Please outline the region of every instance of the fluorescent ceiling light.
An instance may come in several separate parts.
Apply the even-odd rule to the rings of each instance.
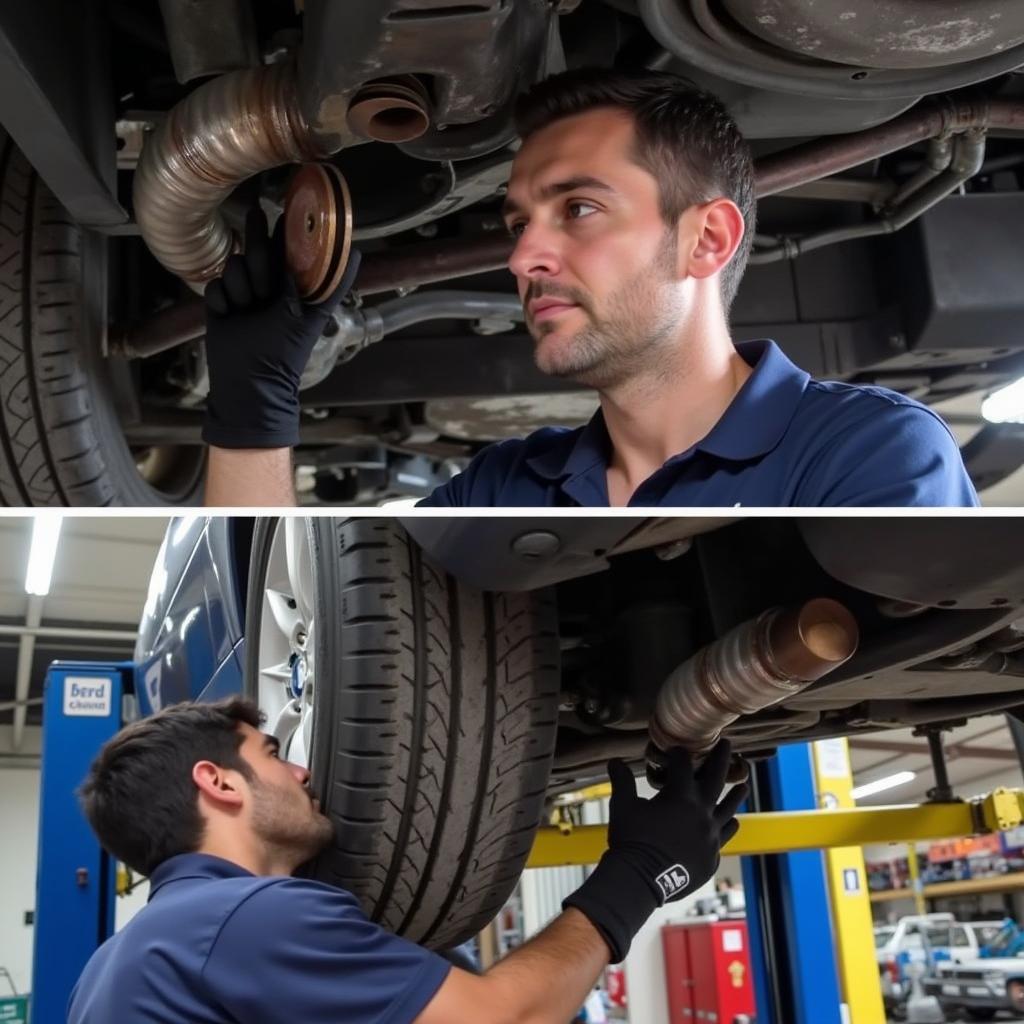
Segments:
[[[46,596],[49,592],[51,580],[63,518],[61,513],[42,512],[34,514],[31,547],[25,582],[25,592],[31,595]]]
[[[995,392],[983,401],[981,409],[983,418],[991,422],[1011,422],[1024,423],[1024,377]]]
[[[852,789],[851,795],[854,800],[866,797],[905,784],[916,777],[916,773],[912,771],[902,771]]]

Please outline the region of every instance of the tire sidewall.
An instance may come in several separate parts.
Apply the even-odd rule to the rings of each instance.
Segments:
[[[86,380],[93,413],[91,424],[96,440],[106,454],[114,503],[137,506],[191,506],[201,501],[203,485],[203,468],[199,470],[194,484],[176,500],[172,501],[146,482],[140,474],[118,417],[112,377],[111,357],[103,355],[109,280],[109,241],[97,233],[80,229],[82,249],[82,292],[83,298],[82,329],[77,355],[81,370]]]
[[[8,305],[12,296],[14,315],[8,319],[7,353],[5,405],[0,411],[0,441],[3,445],[0,473],[2,501],[16,506],[67,505],[91,507],[110,505],[166,506],[195,505],[202,495],[204,459],[201,453],[179,476],[179,493],[166,496],[142,478],[119,418],[114,383],[115,365],[105,353],[111,238],[75,224],[11,138],[0,127],[0,202],[4,202],[7,249],[14,258],[3,269]],[[115,372],[132,372],[122,363]]]

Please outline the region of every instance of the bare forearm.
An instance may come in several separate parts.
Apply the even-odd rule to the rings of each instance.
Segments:
[[[579,1010],[603,969],[609,963],[609,949],[599,932],[581,911],[569,908],[534,938],[508,955],[485,974],[484,979],[494,992],[495,1004],[508,1011],[508,1019],[527,1024],[567,1024]]]
[[[211,507],[226,506],[296,506],[290,448],[264,449],[227,449],[210,446],[204,504]]]

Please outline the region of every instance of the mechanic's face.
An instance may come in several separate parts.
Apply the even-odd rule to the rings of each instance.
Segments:
[[[243,724],[245,738],[239,751],[252,769],[253,777],[249,782],[252,797],[251,808],[251,825],[257,836],[268,844],[293,855],[297,865],[319,853],[333,839],[333,826],[327,817],[320,813],[318,803],[308,790],[309,772],[300,766],[281,759],[275,738]]]
[[[505,208],[505,221],[518,240],[508,265],[516,277],[539,368],[546,373],[572,378],[595,388],[609,388],[641,371],[656,371],[662,354],[674,348],[685,306],[677,258],[677,231],[666,227],[658,207],[658,186],[655,178],[631,159],[635,131],[629,115],[619,110],[601,109],[559,120],[530,137],[515,158]]]

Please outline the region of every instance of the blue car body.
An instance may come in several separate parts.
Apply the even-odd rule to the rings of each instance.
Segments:
[[[193,699],[214,699],[241,691],[244,647],[245,570],[244,539],[252,521],[220,517],[185,516],[171,520],[155,562],[134,652],[136,693],[141,714],[146,715],[175,702]]]

